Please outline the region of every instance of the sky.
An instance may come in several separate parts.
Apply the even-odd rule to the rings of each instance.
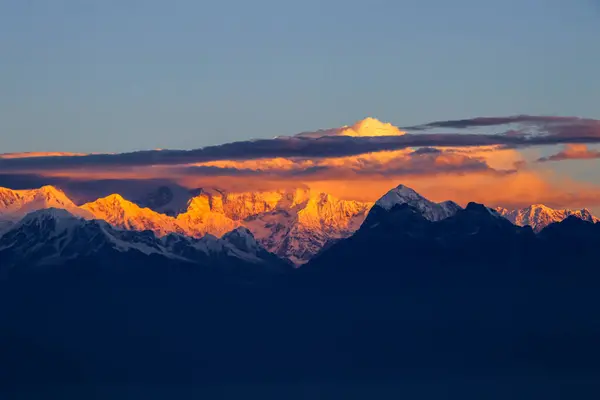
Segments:
[[[111,0],[82,2],[78,0],[0,0],[0,51],[3,59],[0,80],[0,152],[42,151],[117,152],[159,148],[187,149],[252,138],[265,138],[345,125],[369,116],[403,126],[438,120],[514,114],[561,115],[600,118],[600,40],[600,3],[596,0],[451,0],[306,0],[302,1],[258,0],[199,1],[195,0]]]
[[[111,0],[82,2],[78,0],[0,0],[0,186],[19,188],[53,184],[80,198],[130,190],[147,191],[160,182],[190,189],[208,185],[233,190],[263,189],[302,184],[344,198],[373,201],[398,183],[407,184],[433,200],[478,201],[492,206],[521,207],[534,203],[573,208],[590,207],[600,215],[600,0],[404,0],[384,1],[328,0],[280,1]],[[1,154],[39,151],[26,157]],[[157,149],[182,150],[140,152]]]

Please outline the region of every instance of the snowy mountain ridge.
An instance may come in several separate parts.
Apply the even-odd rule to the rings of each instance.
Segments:
[[[213,189],[196,191],[187,204],[187,208],[175,216],[167,215],[148,208],[141,207],[116,193],[82,205],[78,207],[60,190],[50,187],[40,189],[28,191],[14,191],[10,189],[2,189],[4,202],[0,202],[0,234],[29,212],[52,207],[65,209],[71,213],[85,218],[102,220],[117,228],[138,231],[150,230],[161,238],[172,233],[198,238],[208,235],[220,237],[237,228],[245,227],[255,236],[257,241],[268,250],[299,264],[304,263],[320,250],[327,241],[350,236],[360,225],[373,203],[342,200],[337,199],[330,195],[301,188],[297,189],[253,192],[230,193]],[[167,188],[161,188],[160,193],[163,199],[171,198]],[[45,201],[36,201],[43,193]],[[158,202],[164,208],[168,203]]]
[[[378,200],[375,204],[387,211],[389,211],[396,205],[406,204],[420,211],[425,218],[431,221],[438,221],[455,214],[461,207],[452,201],[445,201],[440,203],[436,203],[429,200],[422,196],[412,189],[401,184],[395,188],[387,192],[383,197]]]
[[[10,220],[15,221],[20,219],[28,213],[42,209],[53,208],[58,208],[67,210],[72,214],[91,219],[92,215],[77,206],[68,198],[64,192],[52,186],[47,185],[38,189],[24,190],[14,190],[0,187],[0,219],[5,221]]]
[[[15,190],[0,188],[0,236],[9,232],[23,217],[32,212],[48,209],[62,209],[75,216],[89,220],[101,220],[115,228],[131,231],[151,231],[165,243],[176,243],[207,252],[220,246],[217,238],[228,238],[249,249],[253,246],[243,238],[251,234],[253,243],[297,265],[304,264],[323,249],[327,244],[351,236],[362,224],[374,204],[387,213],[397,205],[407,204],[431,221],[439,221],[455,214],[462,207],[451,201],[436,203],[427,199],[409,187],[400,185],[385,194],[375,203],[338,199],[328,194],[313,191],[305,188],[237,193],[214,189],[201,189],[191,192],[185,209],[179,208],[178,214],[168,215],[132,202],[116,193],[79,206],[75,205],[62,191],[51,186],[28,190]],[[517,225],[531,225],[537,233],[550,223],[561,221],[570,215],[591,222],[599,221],[587,210],[555,210],[542,205],[534,205],[520,210],[494,209],[497,213]],[[181,204],[181,192],[176,196],[171,195],[169,187],[161,187],[156,193],[149,195],[156,205],[169,208],[169,199],[176,199]],[[153,244],[150,250],[160,253],[167,251]],[[202,245],[193,241],[204,237]],[[116,237],[111,232],[108,237]]]
[[[565,209],[554,209],[541,204],[535,204],[528,207],[520,209],[510,210],[497,206],[496,211],[515,225],[524,226],[528,225],[532,227],[535,232],[539,232],[552,223],[563,221],[568,217],[573,216],[585,221],[596,222],[600,221],[597,217],[593,216],[588,209],[575,210]]]
[[[198,239],[172,233],[163,237],[157,237],[150,231],[123,230],[115,228],[102,220],[87,220],[73,215],[63,209],[49,208],[35,211],[27,215],[7,231],[0,238],[0,254],[3,254],[3,266],[24,263],[31,265],[48,265],[59,264],[78,257],[93,256],[97,254],[137,252],[142,255],[156,255],[175,260],[195,263],[207,257],[223,256],[232,257],[248,262],[258,264],[267,261],[270,256],[255,240],[251,233],[246,228],[238,228],[219,239],[210,234]]]

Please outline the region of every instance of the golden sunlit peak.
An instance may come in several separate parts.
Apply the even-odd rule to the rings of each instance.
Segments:
[[[44,196],[49,198],[50,197],[55,198],[59,200],[68,200],[68,199],[63,191],[51,185],[46,185],[41,187],[38,191],[38,192],[43,194]]]
[[[353,125],[349,127],[344,127],[340,129],[340,135],[347,136],[361,136],[365,137],[380,136],[398,136],[403,135],[406,133],[390,123],[380,121],[376,118],[368,117],[359,121],[358,121]]]
[[[46,193],[63,193],[62,191],[55,187],[51,185],[47,185],[40,187],[39,191]]]
[[[102,199],[98,199],[101,200],[103,200],[107,202],[114,202],[119,203],[128,202],[119,194],[115,193],[110,195],[109,195]]]

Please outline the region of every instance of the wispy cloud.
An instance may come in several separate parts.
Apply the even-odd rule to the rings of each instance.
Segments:
[[[564,116],[544,116],[522,115],[515,116],[493,117],[477,117],[466,119],[436,121],[420,125],[402,128],[406,130],[425,130],[433,128],[452,128],[461,129],[477,127],[488,127],[512,124],[540,125],[571,124],[569,125],[585,123],[586,124],[590,122],[597,124],[600,121],[576,117]]]
[[[594,150],[589,149],[586,145],[582,144],[569,144],[565,145],[564,149],[556,154],[546,157],[539,158],[537,161],[540,162],[561,161],[566,160],[579,160],[596,159],[600,158],[600,151]]]

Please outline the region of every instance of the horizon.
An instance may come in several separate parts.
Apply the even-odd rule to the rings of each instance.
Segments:
[[[308,195],[307,199],[316,199],[323,195],[332,196],[335,200],[350,201],[355,201],[369,206],[373,206],[387,194],[395,191],[399,188],[405,188],[411,191],[415,191],[402,183],[400,183],[380,195],[375,201],[362,201],[349,198],[337,198],[329,193],[301,186],[296,187],[273,189],[263,189],[247,191],[224,190],[218,187],[196,187],[188,189],[189,198],[187,205],[195,198],[219,196],[224,197],[251,193],[252,194],[274,193],[291,194],[300,191]],[[53,195],[63,195],[79,209],[87,205],[113,200],[125,203],[126,208],[130,205],[138,207],[142,209],[147,209],[160,215],[169,216],[168,214],[139,203],[144,199],[142,198],[128,198],[117,192],[108,194],[86,201],[76,201],[65,191],[57,186],[51,185],[45,185],[38,187],[30,187],[19,189],[0,186],[0,190],[6,190],[22,194],[28,194],[38,192],[47,193]],[[548,206],[542,203],[535,203],[523,208],[507,208],[497,205],[494,207],[487,207],[493,209],[503,209],[509,212],[540,208],[555,211],[592,211],[585,207],[578,209],[556,209]],[[462,202],[456,202],[450,198],[437,203],[453,202],[457,204],[463,209],[467,207],[468,203],[480,204],[486,206],[485,204],[474,201]],[[155,187],[155,192],[165,189],[172,189],[166,185],[159,185]],[[69,212],[67,209],[56,207],[50,207],[46,209],[57,209]],[[174,216],[183,214],[187,211],[183,209],[177,212]],[[32,212],[42,211],[46,208],[41,208]],[[150,192],[145,194],[150,196],[154,192]]]

